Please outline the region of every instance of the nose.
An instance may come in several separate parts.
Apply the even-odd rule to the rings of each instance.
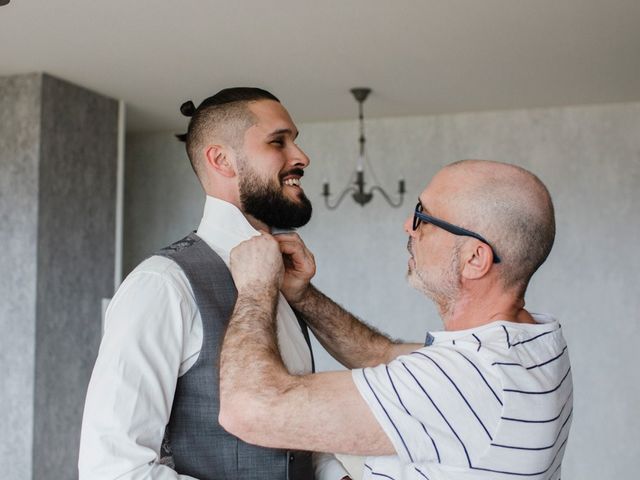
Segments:
[[[415,231],[413,229],[413,216],[409,216],[405,221],[403,225],[403,227],[405,231],[408,235],[412,237],[415,235]]]
[[[294,144],[294,151],[292,156],[292,160],[294,165],[302,168],[306,168],[309,164],[310,160],[304,151],[298,146]]]

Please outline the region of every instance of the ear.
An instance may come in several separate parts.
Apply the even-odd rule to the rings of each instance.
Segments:
[[[207,165],[207,168],[213,169],[217,173],[225,177],[233,177],[237,175],[233,154],[228,147],[220,145],[210,145],[206,147],[204,152]]]
[[[463,263],[462,276],[470,280],[483,278],[489,271],[493,264],[493,253],[488,245],[475,239],[467,243],[468,247],[463,249],[461,253]]]

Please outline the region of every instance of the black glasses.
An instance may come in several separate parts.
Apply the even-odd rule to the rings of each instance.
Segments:
[[[412,227],[414,231],[417,230],[422,221],[432,224],[457,236],[466,236],[474,238],[486,244],[490,247],[493,254],[493,263],[499,263],[502,261],[491,244],[480,235],[476,233],[458,226],[456,226],[445,221],[429,215],[422,212],[423,207],[419,200],[415,208]]]

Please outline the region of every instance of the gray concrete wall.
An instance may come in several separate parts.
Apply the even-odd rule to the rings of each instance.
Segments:
[[[442,165],[463,158],[488,158],[514,163],[534,171],[548,186],[555,200],[558,227],[556,244],[550,258],[533,279],[527,299],[531,311],[554,313],[561,321],[570,346],[575,390],[574,423],[565,458],[563,477],[590,480],[605,478],[635,478],[640,446],[637,441],[640,383],[634,367],[640,363],[640,296],[638,290],[640,259],[634,248],[640,233],[640,103],[368,120],[366,125],[370,160],[385,188],[394,192],[398,176],[406,178],[408,193],[403,209],[391,209],[378,196],[363,209],[349,199],[336,211],[325,210],[321,194],[323,178],[330,178],[334,193],[347,183],[356,163],[358,130],[356,122],[332,122],[300,125],[300,144],[313,160],[302,182],[315,207],[314,219],[300,231],[318,261],[317,286],[377,327],[397,337],[420,341],[427,330],[441,328],[433,306],[406,285],[404,278],[408,256],[402,224],[414,207],[415,199],[431,177]],[[176,141],[168,134],[129,136],[127,154],[128,171],[127,188],[131,193],[125,206],[126,218],[135,218],[135,229],[129,228],[124,235],[129,266],[191,227],[201,214],[202,198],[183,150],[176,147]],[[336,364],[316,347],[319,368],[336,368]],[[164,171],[168,173],[162,179],[150,179]],[[176,197],[183,201],[176,212]]]
[[[47,75],[28,75],[0,79],[0,218],[1,222],[0,239],[5,247],[0,262],[0,323],[3,333],[0,339],[0,367],[9,380],[0,393],[0,450],[2,457],[2,478],[55,480],[77,478],[77,457],[82,411],[86,389],[97,352],[101,333],[101,299],[113,294],[114,263],[117,126],[117,102]]]
[[[0,397],[0,459],[3,477],[19,480],[31,479],[31,462],[33,438],[33,402],[35,359],[37,244],[38,195],[41,79],[38,74],[20,77],[0,78],[0,243],[3,247],[0,260],[0,367],[2,374]]]
[[[77,458],[81,421],[86,391],[101,337],[101,299],[113,295],[115,233],[117,128],[117,101],[46,75],[43,79],[38,235],[38,280],[34,438],[34,479],[69,479],[77,477]]]

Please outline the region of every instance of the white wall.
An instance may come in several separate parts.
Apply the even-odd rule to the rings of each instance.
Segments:
[[[336,300],[392,336],[421,341],[427,329],[439,329],[439,319],[432,305],[406,286],[407,239],[401,226],[428,180],[442,165],[463,158],[484,158],[510,162],[532,170],[546,183],[555,201],[558,228],[555,248],[532,282],[527,299],[530,310],[554,313],[561,321],[570,347],[575,391],[574,421],[564,464],[564,477],[580,479],[635,478],[636,459],[640,457],[638,407],[640,400],[639,352],[636,345],[640,343],[640,297],[637,284],[640,259],[634,248],[640,236],[640,103],[533,110],[492,112],[424,117],[376,119],[367,120],[368,155],[386,189],[394,192],[398,176],[406,178],[408,194],[402,209],[392,209],[378,197],[363,209],[348,198],[337,211],[326,211],[320,194],[323,178],[330,178],[334,193],[347,183],[357,151],[357,122],[332,122],[300,125],[300,144],[313,160],[302,183],[315,206],[314,219],[300,231],[318,261],[317,285]],[[128,137],[125,257],[129,268],[148,253],[196,227],[201,213],[202,197],[182,148],[170,134],[136,135]],[[333,368],[336,364],[316,348],[319,368]]]

